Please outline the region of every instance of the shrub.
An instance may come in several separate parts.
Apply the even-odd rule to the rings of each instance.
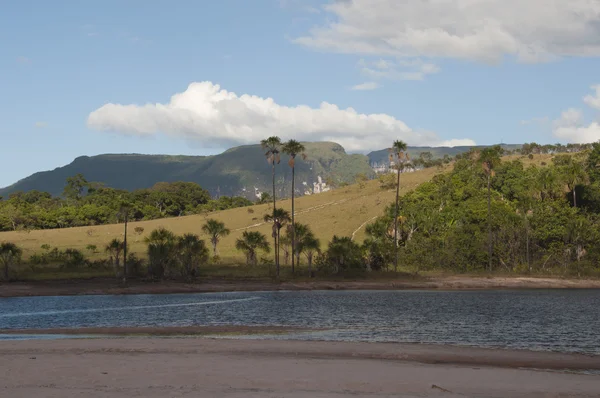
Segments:
[[[87,264],[87,260],[82,252],[76,249],[69,248],[64,251],[64,255],[65,259],[63,263],[60,268],[75,269]]]

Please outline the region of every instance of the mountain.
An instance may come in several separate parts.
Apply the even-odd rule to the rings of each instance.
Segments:
[[[258,144],[232,148],[220,154],[211,156],[183,156],[124,154],[106,154],[89,157],[85,156],[78,157],[70,164],[53,170],[36,173],[0,190],[0,196],[6,197],[13,192],[36,190],[48,192],[55,196],[61,195],[67,178],[80,173],[89,181],[100,182],[112,188],[131,190],[150,187],[159,182],[189,181],[197,183],[207,190],[214,196],[225,195],[229,196],[236,195],[254,198],[255,190],[271,192],[271,168],[266,162],[263,151]],[[320,176],[325,181],[339,183],[352,182],[357,174],[375,175],[370,165],[377,163],[386,163],[388,158],[388,149],[372,152],[367,155],[355,154],[347,154],[341,145],[331,142],[305,142],[307,159],[296,161],[297,191],[300,195],[307,189],[311,189]],[[291,170],[287,163],[287,155],[281,155],[281,162],[276,168],[278,196],[288,196],[291,188]],[[412,157],[418,157],[419,153],[430,151],[434,157],[452,156],[468,151],[471,147],[409,147],[408,151]],[[505,148],[514,150],[517,146],[512,145]]]
[[[407,151],[412,159],[417,159],[422,152],[430,152],[434,159],[442,158],[446,155],[453,157],[459,154],[467,152],[472,148],[482,149],[488,146],[468,146],[446,147],[408,147],[408,151]],[[376,164],[387,164],[389,160],[388,161],[389,152],[387,148],[382,150],[374,151],[368,154],[369,161],[371,165]],[[506,144],[501,145],[505,150],[510,151],[520,149],[522,145]]]
[[[67,178],[80,173],[89,181],[100,182],[110,187],[129,190],[150,187],[158,182],[188,181],[197,183],[214,195],[236,195],[254,197],[255,189],[271,192],[271,170],[259,145],[251,145],[232,148],[220,154],[211,156],[182,156],[123,154],[108,154],[89,157],[85,156],[78,157],[71,164],[49,171],[39,172],[27,177],[8,187],[0,189],[0,195],[5,197],[14,192],[36,190],[48,192],[56,196],[61,195]],[[367,155],[347,154],[341,145],[330,142],[305,143],[307,159],[302,161],[299,156],[296,165],[296,180],[298,192],[302,194],[305,190],[303,183],[312,189],[319,176],[337,182],[351,182],[357,174],[364,173],[368,175],[373,174]],[[287,156],[282,154],[280,164],[276,166],[276,173],[279,189],[278,195],[288,196],[291,188],[291,170],[287,163]]]

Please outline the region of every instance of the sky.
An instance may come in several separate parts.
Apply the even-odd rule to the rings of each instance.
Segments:
[[[221,0],[217,1],[107,0],[100,2],[72,0],[0,0],[0,133],[4,141],[0,163],[0,186],[6,186],[35,172],[63,166],[79,156],[107,153],[134,153],[202,155],[218,153],[232,146],[257,143],[270,135],[309,141],[327,140],[341,143],[347,151],[364,153],[388,147],[399,138],[411,145],[461,145],[534,142],[545,143],[593,142],[600,139],[600,0]]]

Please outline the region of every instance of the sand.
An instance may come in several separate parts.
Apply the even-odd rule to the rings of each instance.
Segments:
[[[197,338],[153,338],[38,341],[0,341],[0,396],[13,398],[28,397],[62,398],[79,397],[146,397],[215,397],[250,398],[257,397],[322,398],[350,396],[369,397],[600,397],[600,376],[518,368],[522,366],[535,367],[600,368],[600,357],[561,354],[420,345],[215,339]]]
[[[425,277],[401,278],[394,280],[369,280],[331,281],[323,280],[291,282],[287,281],[279,283],[269,281],[243,280],[204,280],[194,284],[171,281],[163,281],[158,283],[135,281],[130,281],[127,287],[121,286],[119,282],[112,278],[106,279],[77,280],[0,283],[0,297],[75,295],[111,294],[152,294],[251,291],[298,290],[385,290],[418,289],[460,290],[479,289],[583,289],[600,288],[600,279],[572,279],[529,277],[503,277],[443,276],[441,277]]]

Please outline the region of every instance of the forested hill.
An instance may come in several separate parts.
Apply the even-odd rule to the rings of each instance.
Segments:
[[[152,187],[159,182],[174,182],[178,181],[195,182],[215,196],[221,195],[254,197],[254,187],[264,192],[271,189],[271,170],[264,158],[264,152],[258,144],[233,148],[215,156],[181,156],[126,154],[107,154],[90,157],[86,156],[78,157],[71,164],[48,171],[38,172],[8,187],[0,189],[0,195],[6,198],[13,192],[37,190],[57,196],[62,194],[66,179],[80,173],[89,181],[102,183],[106,186],[130,191]],[[377,162],[387,162],[388,149],[370,153],[369,155],[347,154],[341,145],[330,142],[305,143],[307,157],[305,161],[300,160],[296,162],[297,183],[301,194],[303,181],[310,188],[320,175],[327,182],[344,183],[353,182],[357,174],[373,175],[370,164]],[[470,147],[457,147],[453,148],[409,147],[409,153],[415,157],[422,152],[431,152],[434,158],[443,158],[445,154],[451,156],[468,151]],[[284,155],[277,171],[279,194],[286,196],[290,192],[291,172]]]
[[[235,147],[215,156],[181,156],[122,154],[109,154],[90,157],[84,156],[76,158],[71,164],[50,171],[38,172],[10,186],[0,190],[0,196],[6,197],[13,192],[37,190],[50,193],[55,196],[61,195],[67,178],[82,173],[88,181],[103,183],[105,186],[129,191],[151,187],[158,182],[168,182],[183,181],[197,183],[213,195],[242,196],[253,197],[255,187],[262,191],[271,190],[271,170],[265,159],[264,152],[259,145]],[[310,188],[318,176],[339,183],[353,181],[357,174],[368,174],[372,173],[367,156],[346,153],[343,147],[338,144],[329,142],[304,143],[308,158],[304,161],[300,160],[296,162],[297,184],[301,187],[304,181]],[[284,155],[277,169],[278,188],[282,193],[288,193],[291,180],[291,170]]]
[[[442,159],[445,157],[453,157],[459,154],[465,153],[471,150],[471,148],[482,149],[488,146],[477,146],[473,147],[467,146],[445,147],[414,147],[409,147],[407,152],[412,159],[418,158],[421,153],[430,153],[433,159]],[[373,151],[367,155],[371,164],[387,164],[389,153],[388,149],[381,149],[383,150]],[[506,151],[510,152],[520,150],[523,145],[503,144],[500,146]]]

